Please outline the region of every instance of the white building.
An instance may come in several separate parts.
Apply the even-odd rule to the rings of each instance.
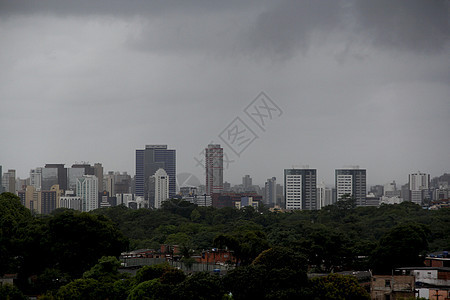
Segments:
[[[166,200],[169,199],[169,178],[165,170],[161,168],[159,168],[152,177],[154,180],[154,207],[157,209],[161,207],[161,203]]]
[[[410,174],[409,175],[409,185],[410,197],[410,201],[415,203],[421,205],[423,201],[426,196],[426,192],[429,190],[430,180],[430,176],[429,174],[421,173],[419,170],[418,172]]]
[[[286,209],[291,210],[295,210],[299,209],[306,210],[313,210],[317,209],[317,173],[316,169],[285,169],[284,172],[285,199]]]
[[[43,169],[42,167],[38,167],[35,169],[31,169],[30,172],[30,186],[33,186],[37,192],[41,190],[42,170]]]
[[[92,175],[83,175],[83,177],[77,179],[76,189],[76,193],[81,199],[82,208],[81,210],[85,212],[97,209],[99,204],[98,201],[98,180],[96,176]]]

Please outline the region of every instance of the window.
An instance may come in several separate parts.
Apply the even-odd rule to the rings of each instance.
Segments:
[[[385,280],[385,287],[390,287],[390,280]]]

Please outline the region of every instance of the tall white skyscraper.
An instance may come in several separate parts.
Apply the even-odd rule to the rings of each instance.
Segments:
[[[430,183],[430,175],[425,173],[421,173],[419,170],[418,172],[410,174],[409,175],[409,185],[410,197],[410,201],[415,203],[421,205],[424,199],[426,198],[427,194],[426,194],[429,189]]]
[[[210,195],[213,193],[219,193],[223,191],[223,148],[220,147],[220,144],[209,144],[205,151],[205,158],[206,180],[206,194]]]
[[[154,207],[158,209],[159,208],[161,208],[161,203],[166,200],[169,199],[169,178],[165,170],[161,168],[159,168],[152,177],[153,177],[154,181]]]
[[[76,194],[81,200],[81,210],[85,212],[93,210],[98,208],[98,180],[96,176],[92,175],[83,175],[81,178],[77,178],[76,189]]]

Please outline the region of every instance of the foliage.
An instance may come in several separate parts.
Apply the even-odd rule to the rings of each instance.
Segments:
[[[113,282],[119,279],[120,277],[118,270],[121,264],[117,258],[113,256],[104,256],[97,261],[99,262],[90,269],[83,274],[83,278],[92,278],[97,280],[101,282]]]
[[[370,299],[370,296],[364,288],[359,285],[355,277],[351,276],[341,275],[333,273],[327,276],[318,277],[311,279],[311,287],[312,293],[316,299],[345,300],[361,300]]]
[[[24,296],[22,292],[16,287],[12,285],[8,284],[3,284],[5,285],[0,285],[0,299],[17,300],[24,300],[28,299],[28,298]]]
[[[225,293],[225,290],[222,284],[220,277],[216,275],[211,275],[205,272],[198,272],[186,278],[176,289],[175,294],[177,299],[188,299],[197,300],[216,299],[221,300]]]
[[[107,285],[103,284],[96,280],[91,278],[85,279],[77,279],[60,288],[56,296],[57,299],[72,300],[81,300],[88,299],[97,300],[95,299],[102,300],[107,298],[111,292],[111,288]]]

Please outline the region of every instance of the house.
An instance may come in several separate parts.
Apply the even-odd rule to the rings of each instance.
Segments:
[[[415,277],[415,282],[416,288],[418,292],[418,297],[423,297],[427,299],[438,300],[443,300],[450,299],[450,267],[405,267],[396,269],[396,272],[400,272],[405,275],[410,275]]]
[[[378,300],[391,300],[407,298],[411,297],[415,298],[415,277],[412,275],[373,275],[371,283],[371,299]]]

